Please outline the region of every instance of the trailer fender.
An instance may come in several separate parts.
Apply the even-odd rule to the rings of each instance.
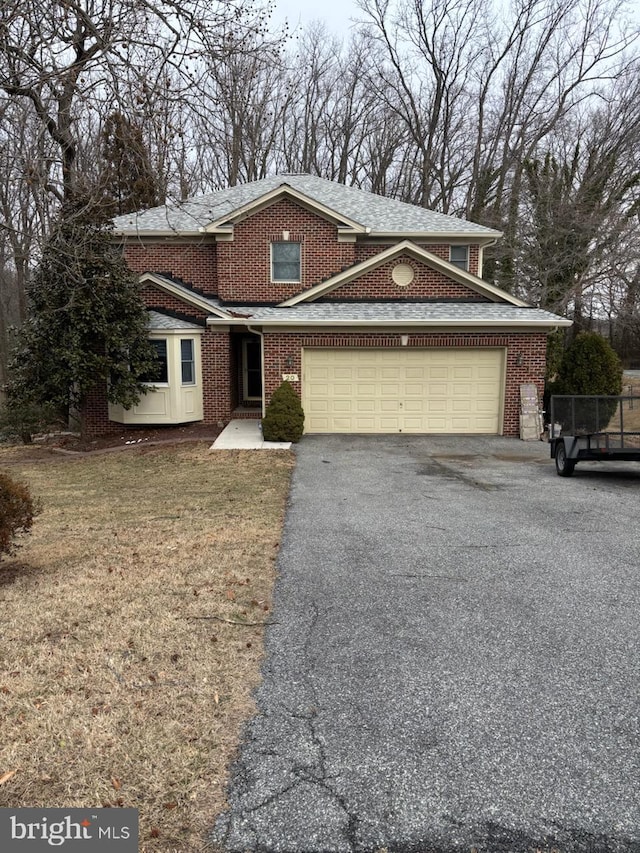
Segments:
[[[569,457],[569,453],[565,439],[560,438],[556,441],[555,452],[555,461],[556,471],[559,476],[565,477],[569,477],[574,473],[576,462],[576,460]]]

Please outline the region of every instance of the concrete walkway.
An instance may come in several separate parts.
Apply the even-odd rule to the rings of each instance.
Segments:
[[[271,442],[263,440],[260,421],[256,419],[237,419],[231,421],[216,439],[210,449],[215,450],[289,450],[292,442]]]

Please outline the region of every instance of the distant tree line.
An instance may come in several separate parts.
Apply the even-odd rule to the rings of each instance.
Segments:
[[[638,22],[623,0],[514,0],[507,4],[483,0],[359,0],[359,20],[341,40],[318,24],[296,34],[272,26],[269,6],[257,0],[5,0],[0,8],[0,382],[5,381],[11,326],[20,324],[27,314],[27,288],[47,236],[69,215],[105,220],[112,216],[282,172],[308,172],[500,229],[505,235],[489,253],[483,274],[498,285],[542,307],[574,318],[574,331],[596,328],[605,331],[624,360],[640,360],[640,245],[637,239],[640,191],[640,59]]]

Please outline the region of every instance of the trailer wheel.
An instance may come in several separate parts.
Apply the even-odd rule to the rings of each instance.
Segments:
[[[570,477],[574,472],[576,463],[575,460],[569,459],[567,456],[564,442],[560,441],[556,447],[555,458],[556,470],[558,475],[564,477]]]

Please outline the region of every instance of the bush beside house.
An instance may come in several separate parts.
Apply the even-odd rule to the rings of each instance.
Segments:
[[[266,441],[289,442],[298,443],[303,433],[304,425],[304,413],[300,399],[290,383],[285,381],[274,391],[262,422],[263,437]]]

